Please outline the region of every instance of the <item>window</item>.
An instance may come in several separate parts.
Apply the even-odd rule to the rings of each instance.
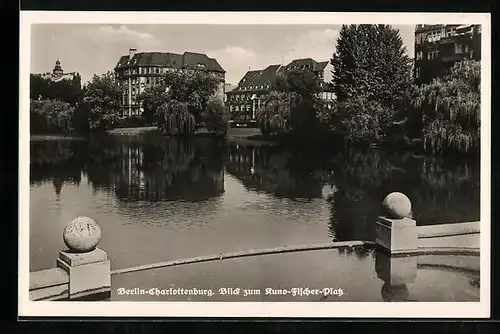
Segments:
[[[251,111],[251,106],[249,103],[247,106],[247,111]]]
[[[455,43],[455,54],[461,54],[462,52],[462,44],[458,43]]]
[[[237,104],[235,107],[235,111],[239,112],[237,111],[239,111],[239,107]]]
[[[418,51],[416,55],[416,59],[419,60],[423,59],[423,51]]]
[[[436,50],[431,50],[433,51],[429,51],[428,53],[428,57],[429,61],[431,59],[436,59],[438,56],[438,51]]]
[[[233,105],[230,105],[230,110],[232,113],[234,108]]]

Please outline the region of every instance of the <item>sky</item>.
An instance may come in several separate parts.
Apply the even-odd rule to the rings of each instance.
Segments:
[[[151,51],[181,53],[187,51],[203,53],[217,60],[226,71],[226,82],[235,85],[249,69],[261,69],[273,64],[287,63],[296,58],[312,58],[318,61],[328,61],[333,53],[341,25],[195,25],[191,24],[139,25],[59,24],[34,24],[31,33],[31,73],[43,73],[52,71],[55,61],[59,59],[64,72],[79,72],[84,82],[90,80],[94,74],[100,74],[113,69],[121,56],[128,54],[129,48],[137,48],[137,52],[146,52]],[[413,57],[414,46],[414,25],[393,25],[398,29],[410,56]]]

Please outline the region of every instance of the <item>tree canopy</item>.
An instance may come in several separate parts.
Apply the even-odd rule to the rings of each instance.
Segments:
[[[318,95],[321,91],[320,80],[316,74],[309,70],[293,70],[280,74],[277,79],[272,92],[266,96],[264,102],[257,115],[260,121],[260,127],[262,132],[266,134],[286,134],[290,133],[299,135],[305,138],[309,138],[317,135],[323,121],[327,119],[323,102]]]
[[[421,110],[423,117],[423,131],[425,150],[436,153],[443,153],[447,151],[466,153],[478,151],[479,147],[480,131],[480,63],[472,60],[465,60],[455,64],[447,76],[436,78],[430,83],[419,87],[414,103],[415,107]]]
[[[117,122],[121,113],[121,90],[113,72],[109,71],[101,75],[94,75],[91,82],[86,85],[83,90],[83,97],[82,102],[88,114],[89,128],[92,130],[103,130],[108,128]]]
[[[334,88],[335,93],[339,102],[362,95],[372,101],[378,101],[386,105],[393,106],[395,102],[407,89],[411,83],[411,63],[398,30],[388,25],[343,25],[340,32],[335,51],[331,60]]]

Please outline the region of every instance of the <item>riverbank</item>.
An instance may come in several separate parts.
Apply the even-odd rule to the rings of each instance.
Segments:
[[[158,131],[158,127],[156,126],[151,126],[147,127],[139,127],[121,128],[117,128],[109,130],[106,131],[107,134],[130,135],[128,134],[140,134],[150,132]]]
[[[86,140],[86,138],[82,136],[75,136],[55,135],[45,135],[39,134],[33,135],[34,134],[30,135],[30,141],[40,141],[59,140],[78,140],[82,141]]]

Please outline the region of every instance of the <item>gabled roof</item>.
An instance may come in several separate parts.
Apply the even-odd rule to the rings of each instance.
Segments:
[[[200,68],[200,66],[206,70],[225,73],[225,71],[215,59],[209,57],[205,54],[190,52],[185,52],[182,54],[154,52],[144,52],[142,53],[136,53],[130,60],[128,55],[121,56],[115,69],[126,67],[141,66],[158,66],[167,67],[190,68]]]
[[[279,74],[296,69],[308,68],[316,72],[319,71],[323,71],[330,61],[318,62],[310,58],[305,58],[303,59],[298,59],[294,60],[285,66],[279,65],[271,65],[262,70],[253,70],[246,73],[240,81],[237,88],[232,91],[235,92],[246,89],[255,90],[263,86],[263,89],[267,89],[267,85],[272,86],[275,82]]]

